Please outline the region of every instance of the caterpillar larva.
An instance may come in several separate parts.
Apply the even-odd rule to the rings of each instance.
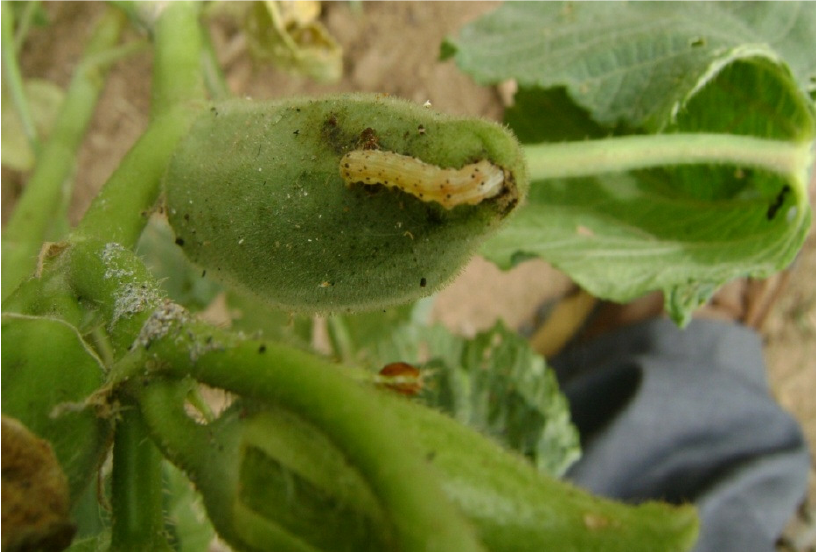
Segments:
[[[390,188],[397,188],[427,202],[434,201],[449,209],[459,205],[476,205],[485,199],[494,197],[500,194],[504,188],[505,177],[504,170],[486,160],[464,166],[460,169],[442,168],[422,161],[416,158],[387,151],[369,150],[355,150],[344,155],[340,163],[340,174],[346,184],[362,183],[368,185],[383,185]]]

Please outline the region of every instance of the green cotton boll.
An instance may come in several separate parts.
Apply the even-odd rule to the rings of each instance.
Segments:
[[[165,179],[168,217],[182,251],[214,277],[251,293],[272,305],[300,313],[370,310],[412,300],[434,293],[454,276],[487,236],[523,201],[528,185],[523,153],[513,135],[500,125],[477,119],[455,118],[419,105],[381,95],[353,94],[271,102],[233,101],[215,105],[201,116],[175,153]]]

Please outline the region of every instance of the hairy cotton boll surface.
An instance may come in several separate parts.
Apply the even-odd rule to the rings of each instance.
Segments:
[[[365,310],[408,301],[430,294],[452,278],[480,244],[521,201],[528,185],[523,155],[514,137],[500,125],[477,119],[453,118],[416,104],[379,95],[359,94],[269,102],[234,101],[216,105],[202,115],[175,153],[165,179],[169,220],[186,255],[221,280],[242,288],[272,304],[291,311],[316,312]],[[366,166],[366,152],[375,152],[376,167]]]

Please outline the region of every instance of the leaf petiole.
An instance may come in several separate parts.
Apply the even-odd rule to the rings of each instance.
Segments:
[[[751,167],[785,175],[795,174],[807,166],[811,144],[726,134],[704,134],[691,133],[624,136],[575,142],[533,144],[524,146],[532,181],[549,179],[591,176],[606,173],[631,171],[669,165],[712,164],[732,164],[739,167]]]

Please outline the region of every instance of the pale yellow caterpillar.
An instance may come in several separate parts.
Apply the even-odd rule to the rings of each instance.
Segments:
[[[504,170],[486,160],[466,165],[459,169],[445,168],[426,163],[416,158],[387,151],[369,150],[355,150],[344,155],[340,163],[340,174],[346,184],[382,185],[391,188],[397,188],[414,196],[425,202],[437,202],[447,209],[460,205],[476,205],[485,199],[495,197],[503,191],[505,180]]]

